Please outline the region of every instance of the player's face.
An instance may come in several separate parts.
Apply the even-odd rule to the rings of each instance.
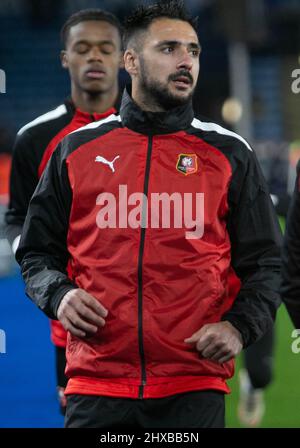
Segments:
[[[171,107],[187,102],[191,97],[195,89],[199,72],[199,63],[200,47],[197,35],[193,28],[189,23],[179,20],[164,18],[155,21],[151,24],[145,38],[139,58],[139,84],[141,89],[146,89],[161,104],[166,107]]]
[[[121,43],[118,31],[113,25],[104,21],[84,21],[74,26],[70,29],[66,46],[66,50],[62,54],[62,65],[69,70],[72,82],[75,88],[94,94],[108,92],[113,89],[117,81],[118,71],[120,67],[121,55]]]

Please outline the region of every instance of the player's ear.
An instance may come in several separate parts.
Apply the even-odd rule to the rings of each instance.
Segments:
[[[126,50],[124,56],[124,66],[126,70],[131,76],[135,76],[138,74],[139,70],[139,61],[138,56],[136,52],[133,48]]]
[[[60,54],[61,63],[63,68],[68,69],[69,65],[68,67],[68,61],[67,52],[64,50],[62,50]]]

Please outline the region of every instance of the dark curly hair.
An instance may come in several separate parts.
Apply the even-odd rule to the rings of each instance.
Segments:
[[[123,38],[123,46],[125,50],[128,47],[129,43],[133,44],[132,39],[136,40],[133,46],[137,46],[137,35],[141,38],[141,34],[148,29],[148,28],[154,20],[164,17],[172,19],[185,21],[189,23],[197,33],[198,18],[192,18],[186,10],[182,0],[167,0],[148,6],[142,5],[137,8],[130,16],[126,18],[125,22]]]

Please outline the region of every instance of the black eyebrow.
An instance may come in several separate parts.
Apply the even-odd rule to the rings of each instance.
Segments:
[[[113,41],[107,40],[104,40],[96,42],[97,45],[105,45],[107,44],[115,47],[115,45]],[[83,39],[74,43],[74,46],[82,44],[90,45],[94,43],[91,43],[91,41],[88,41]]]
[[[180,45],[182,42],[174,40],[166,40],[164,41],[160,41],[157,45],[157,47],[164,46],[168,46],[166,45],[173,46]],[[200,44],[193,42],[192,42],[188,44],[188,48],[189,47],[193,49],[196,49],[200,51],[201,51],[201,47]]]

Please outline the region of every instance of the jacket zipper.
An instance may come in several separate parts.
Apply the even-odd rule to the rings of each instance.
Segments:
[[[142,274],[143,258],[145,238],[145,232],[146,228],[142,224],[141,231],[141,237],[139,250],[138,267],[138,326],[139,344],[139,348],[141,367],[141,384],[139,387],[139,399],[142,399],[143,397],[144,386],[146,385],[146,373],[145,358],[143,340],[143,279]],[[146,197],[148,196],[148,190],[150,169],[152,150],[152,146],[153,136],[149,136],[147,152],[147,156],[145,174],[144,185],[143,192]],[[145,204],[143,204],[141,222],[144,223],[145,218],[147,214],[144,209]]]

